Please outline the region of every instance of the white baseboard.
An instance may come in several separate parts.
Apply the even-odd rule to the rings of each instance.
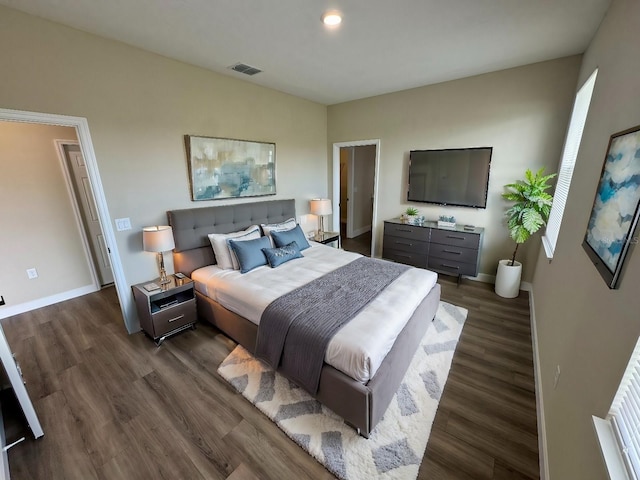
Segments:
[[[540,480],[547,480],[550,478],[548,461],[547,448],[546,426],[544,414],[541,369],[539,352],[534,299],[534,294],[531,283],[526,282],[529,288],[525,288],[522,284],[521,289],[529,291],[530,313],[531,331],[534,366],[534,372],[536,400],[538,435],[539,461],[540,469]]]
[[[99,288],[92,284],[57,294],[16,305],[4,308],[0,308],[0,319],[6,318],[40,308],[67,300],[91,293],[95,292],[99,290]]]
[[[463,277],[470,280],[477,281],[485,283],[495,284],[495,275],[491,275],[482,273],[475,277]],[[522,281],[520,285],[520,289],[525,291],[532,292],[532,285],[530,282],[526,282]]]

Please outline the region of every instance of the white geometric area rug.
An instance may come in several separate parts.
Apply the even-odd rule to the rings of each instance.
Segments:
[[[343,479],[415,479],[426,447],[441,394],[447,379],[455,349],[467,315],[467,310],[441,301],[435,317],[425,334],[399,389],[385,414],[368,439],[361,437],[338,416],[315,400],[306,392],[252,356],[242,346],[237,346],[219,367],[218,373],[246,398],[273,421],[293,440],[337,477]]]

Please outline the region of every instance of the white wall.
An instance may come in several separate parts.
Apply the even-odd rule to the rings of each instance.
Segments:
[[[627,260],[627,268],[618,290],[609,289],[581,247],[600,175],[610,135],[640,124],[640,34],[640,3],[636,0],[614,0],[598,32],[585,53],[579,77],[580,86],[597,67],[599,71],[585,128],[554,258],[550,264],[543,253],[539,255],[533,286],[535,301],[538,338],[550,474],[551,479],[599,480],[607,478],[591,422],[591,415],[605,416],[608,410],[627,362],[640,333],[640,252],[637,247]],[[553,385],[556,364],[561,366],[561,375],[556,390]]]
[[[116,232],[116,239],[128,285],[145,281],[157,275],[155,256],[142,251],[141,230],[143,226],[166,223],[166,211],[170,209],[219,205],[230,201],[194,202],[190,200],[187,164],[183,136],[190,134],[276,142],[277,195],[263,199],[295,198],[299,214],[308,213],[308,199],[327,196],[327,180],[326,107],[321,105],[192,66],[5,8],[0,6],[0,63],[3,67],[0,77],[0,108],[70,115],[87,118],[93,141],[111,219],[130,217],[132,231]]]
[[[441,214],[454,215],[459,223],[485,227],[485,235],[480,267],[482,273],[494,276],[499,258],[505,258],[512,253],[513,247],[503,222],[506,204],[500,196],[504,184],[523,178],[526,168],[536,169],[545,165],[550,173],[557,168],[572,103],[581,56],[566,58],[336,105],[328,107],[328,138],[330,143],[377,138],[381,140],[377,223],[373,229],[378,238],[376,255],[381,255],[383,220],[400,215],[407,208],[406,195],[408,157],[410,150],[487,146],[494,146],[491,168],[487,210],[480,210],[457,207],[443,207],[414,204],[428,219],[435,220]],[[525,262],[523,280],[531,280],[539,248],[539,240],[526,243],[517,256]]]

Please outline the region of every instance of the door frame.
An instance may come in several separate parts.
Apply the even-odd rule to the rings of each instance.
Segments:
[[[135,316],[135,308],[127,284],[113,228],[111,222],[107,204],[88,125],[87,118],[62,115],[6,109],[0,108],[0,120],[6,121],[65,126],[75,128],[79,144],[86,164],[98,214],[100,226],[103,232],[109,253],[109,257],[114,278],[114,282],[124,320],[125,326],[130,334],[134,331],[129,327]]]
[[[373,257],[375,253],[376,241],[376,231],[378,211],[379,168],[380,154],[380,147],[381,143],[380,139],[373,139],[369,140],[364,140],[333,143],[333,162],[332,166],[333,188],[333,204],[332,208],[334,212],[338,212],[338,215],[333,215],[333,230],[339,232],[340,225],[339,204],[340,180],[340,148],[347,147],[353,147],[375,145],[376,149],[375,159],[374,184],[374,195],[372,219],[372,227],[371,256]]]
[[[74,185],[68,163],[68,161],[64,147],[67,145],[73,145],[80,146],[80,142],[76,140],[69,140],[55,139],[54,141],[67,189],[68,194],[70,199],[74,216],[84,249],[87,262],[96,291],[101,288],[97,272],[91,252],[89,241],[80,210],[79,201],[75,192]]]

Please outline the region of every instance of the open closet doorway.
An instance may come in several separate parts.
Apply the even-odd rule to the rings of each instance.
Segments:
[[[379,140],[346,142],[334,144],[334,167],[333,171],[334,195],[334,211],[340,213],[334,216],[334,230],[340,228],[342,248],[349,251],[353,251],[368,256],[373,256],[375,249],[375,222],[377,206],[376,202],[378,161],[379,155]]]

